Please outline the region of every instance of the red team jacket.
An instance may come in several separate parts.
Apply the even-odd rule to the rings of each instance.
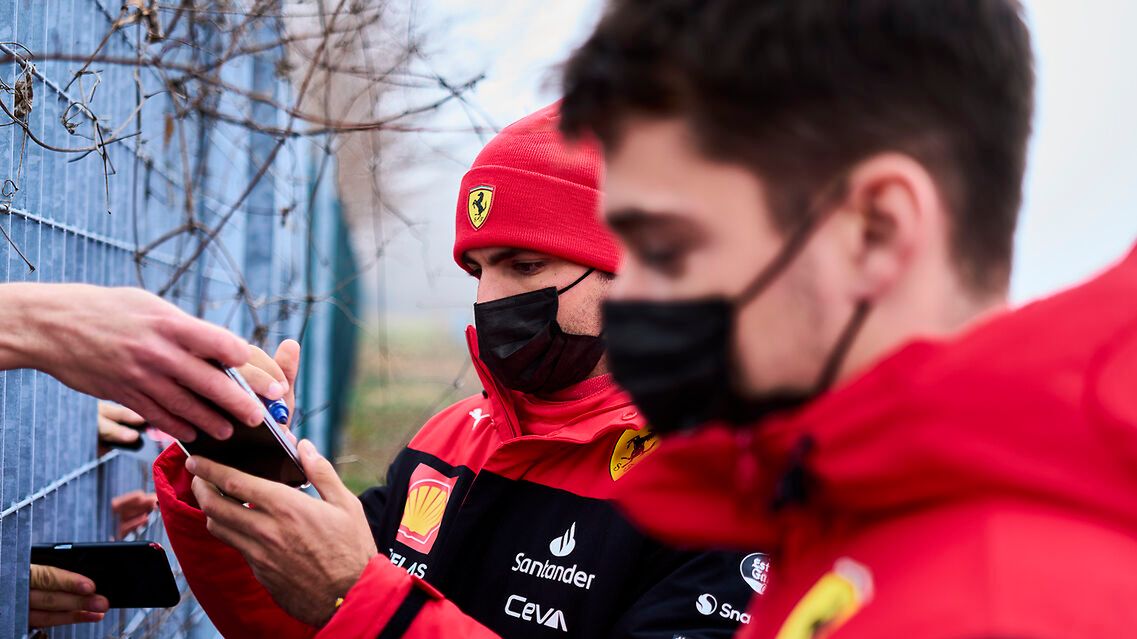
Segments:
[[[1137,250],[1124,262],[1088,283],[1051,298],[990,318],[951,341],[917,341],[904,347],[865,374],[801,410],[742,433],[719,427],[671,442],[636,468],[620,486],[633,521],[676,543],[768,548],[774,565],[769,593],[750,607],[754,621],[739,637],[790,639],[812,638],[1032,639],[1137,637]]]
[[[657,442],[625,395],[605,377],[586,381],[555,402],[542,401],[503,389],[478,365],[486,393],[456,403],[430,420],[391,465],[386,485],[360,495],[381,556],[372,560],[328,625],[319,632],[291,618],[273,602],[238,553],[209,535],[191,494],[182,451],[172,446],[155,463],[155,484],[170,540],[193,592],[219,630],[227,637],[437,638],[442,637],[727,638],[751,619],[744,609],[752,593],[764,589],[768,562],[760,553],[683,551],[664,545],[634,530],[608,500],[628,469],[656,453]],[[468,337],[473,353],[476,343],[472,330]]]

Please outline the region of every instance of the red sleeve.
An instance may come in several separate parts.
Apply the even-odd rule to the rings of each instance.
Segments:
[[[365,569],[356,585],[348,592],[341,607],[318,635],[319,639],[345,638],[392,639],[435,639],[439,637],[462,637],[466,639],[500,639],[498,635],[465,614],[424,581],[391,564],[387,558],[381,555],[374,558]]]
[[[159,505],[170,543],[193,593],[221,634],[226,637],[270,636],[276,639],[288,639],[315,636],[316,629],[293,618],[280,608],[257,580],[241,555],[234,549],[213,537],[206,529],[204,515],[198,508],[190,488],[192,477],[184,468],[186,456],[180,446],[169,446],[154,463],[154,479]]]
[[[184,470],[185,455],[179,446],[170,446],[154,463],[154,476],[159,505],[171,544],[194,594],[221,634],[226,637],[270,636],[274,639],[315,636],[318,630],[293,618],[280,608],[257,580],[240,554],[208,533],[203,513],[199,510],[190,490],[191,475]],[[344,603],[319,634],[320,638],[423,639],[452,636],[474,639],[490,639],[498,636],[462,612],[426,582],[411,576],[381,555],[373,559],[345,598]]]

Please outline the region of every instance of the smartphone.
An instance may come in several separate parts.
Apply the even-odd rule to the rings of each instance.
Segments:
[[[56,567],[86,576],[95,582],[96,593],[108,598],[110,608],[168,608],[179,604],[180,595],[164,549],[160,544],[148,541],[80,543],[64,543],[32,545],[30,563]]]
[[[299,455],[294,443],[274,420],[268,409],[264,408],[261,426],[251,427],[235,419],[229,419],[234,429],[231,437],[225,440],[218,440],[201,431],[193,442],[177,442],[188,455],[204,457],[212,461],[232,467],[249,474],[299,488],[307,486],[308,482],[299,460]],[[251,396],[257,396],[237,370],[218,366]],[[218,413],[225,415],[224,411],[204,398]]]

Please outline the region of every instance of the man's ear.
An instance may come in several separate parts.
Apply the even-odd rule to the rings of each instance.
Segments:
[[[877,300],[894,286],[911,264],[915,250],[932,238],[931,228],[942,208],[937,187],[930,173],[919,163],[910,157],[900,154],[881,154],[858,164],[848,176],[845,206],[851,220],[853,285],[855,295],[862,300]]]

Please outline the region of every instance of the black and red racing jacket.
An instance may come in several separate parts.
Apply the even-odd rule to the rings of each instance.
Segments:
[[[504,390],[479,366],[485,392],[449,407],[430,420],[391,465],[386,484],[360,495],[381,556],[371,562],[329,624],[318,633],[320,637],[530,637],[727,638],[750,619],[744,608],[754,593],[764,591],[768,562],[763,554],[740,552],[690,552],[663,545],[630,526],[608,498],[625,473],[660,446],[626,395],[606,377],[591,379],[548,400]],[[255,580],[239,554],[209,536],[189,490],[180,450],[175,448],[156,463],[156,481],[173,548],[181,560],[191,587],[217,627],[227,636],[312,636],[318,632],[285,615]],[[240,606],[234,606],[234,582],[244,591]]]

